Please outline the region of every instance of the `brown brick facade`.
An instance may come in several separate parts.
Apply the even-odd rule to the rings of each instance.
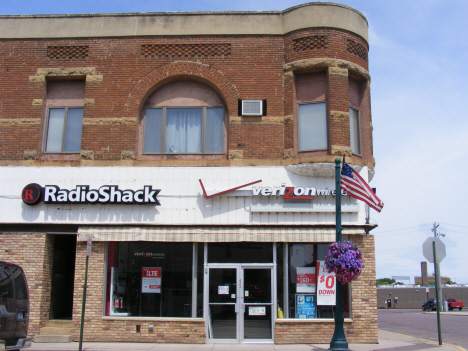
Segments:
[[[0,161],[4,164],[35,164],[38,160],[44,165],[52,165],[59,161],[72,165],[111,165],[131,162],[132,165],[175,165],[173,156],[158,160],[141,158],[140,130],[141,112],[145,99],[159,87],[173,80],[194,79],[209,85],[224,99],[228,115],[232,118],[238,116],[238,99],[261,99],[267,101],[267,117],[281,119],[281,123],[272,124],[267,120],[257,117],[254,127],[249,120],[241,119],[235,126],[227,124],[228,147],[223,158],[185,156],[176,158],[191,160],[190,165],[230,166],[235,163],[229,156],[232,150],[243,150],[242,156],[235,158],[236,166],[290,164],[305,162],[323,162],[323,155],[330,162],[335,156],[334,145],[349,147],[349,124],[345,119],[338,120],[333,116],[334,111],[346,112],[349,104],[346,74],[337,74],[336,70],[346,71],[346,67],[338,68],[335,63],[319,64],[313,67],[296,66],[289,72],[284,71],[285,65],[312,59],[334,59],[339,66],[355,64],[365,73],[369,63],[355,54],[356,48],[367,48],[366,42],[357,35],[338,29],[307,29],[280,36],[205,36],[106,38],[82,39],[0,40],[0,84],[3,88],[0,116],[0,138],[1,142]],[[51,79],[67,79],[86,78],[83,131],[81,149],[87,154],[53,155],[43,154],[46,107],[44,103],[46,82]],[[294,78],[289,74],[306,70],[321,70],[329,73],[329,150],[325,152],[298,154],[294,141],[296,137]],[[352,162],[373,168],[371,128],[366,120],[362,127],[363,150],[362,157],[355,157]],[[78,67],[92,69],[93,73],[60,74],[38,73],[41,69],[71,70]],[[357,44],[351,52],[347,48],[350,41]],[[364,101],[362,108],[369,109],[369,101]],[[136,157],[125,157],[130,151]]]
[[[17,264],[21,266],[25,273],[28,284],[30,297],[30,318],[28,334],[32,336],[36,335],[49,319],[49,313],[51,290],[52,262],[53,250],[53,236],[40,233],[0,233],[0,260]]]

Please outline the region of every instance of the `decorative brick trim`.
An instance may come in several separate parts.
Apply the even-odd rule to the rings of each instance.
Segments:
[[[231,57],[231,44],[227,43],[215,44],[158,44],[152,45],[150,44],[141,46],[141,56],[144,57],[171,58],[175,59],[194,58],[198,58]]]
[[[37,160],[37,150],[24,150],[23,157],[24,160]]]
[[[230,115],[237,115],[237,102],[240,96],[236,88],[223,73],[212,66],[195,62],[186,61],[181,61],[162,66],[152,71],[140,80],[135,86],[127,99],[124,110],[124,117],[137,117],[142,104],[148,96],[158,88],[164,84],[171,81],[176,78],[185,77],[189,79],[197,79],[208,84],[217,91],[226,102],[228,111]]]
[[[85,98],[84,101],[83,105],[86,107],[91,107],[95,105],[95,99],[93,98]]]
[[[347,40],[347,51],[352,54],[357,56],[363,60],[367,62],[368,58],[368,52],[366,48],[362,45],[355,41],[348,39]]]
[[[80,159],[83,160],[94,160],[94,151],[92,150],[81,150],[80,153]]]
[[[76,59],[86,59],[88,56],[89,46],[47,46],[47,57],[51,59],[73,60]]]
[[[349,121],[349,112],[335,111],[330,111],[330,118],[331,120],[344,121]]]
[[[292,43],[293,43],[293,52],[299,52],[312,50],[325,49],[329,49],[328,40],[328,36],[324,35],[314,35],[305,37],[293,39]]]

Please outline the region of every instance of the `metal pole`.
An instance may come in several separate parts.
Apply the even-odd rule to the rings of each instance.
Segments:
[[[439,345],[442,345],[441,322],[440,324],[440,302],[439,298],[438,281],[437,262],[436,245],[434,240],[433,242],[433,253],[434,259],[435,279],[436,294],[437,308],[437,317],[438,333]]]
[[[79,347],[79,351],[82,351],[83,330],[84,324],[85,309],[86,297],[87,280],[88,264],[89,256],[87,254],[86,258],[85,277],[84,285],[83,290],[83,295],[82,308],[81,319],[80,334]]]
[[[344,331],[343,303],[342,288],[342,284],[336,279],[336,302],[335,325],[334,334],[330,343],[330,350],[348,350],[348,343]],[[341,243],[342,239],[341,212],[341,169],[340,165],[341,161],[340,158],[335,158],[335,179],[336,201],[336,241]]]
[[[437,299],[437,303],[441,311],[443,310],[443,301],[442,288],[440,271],[440,267],[439,262],[435,260],[435,271],[437,282],[436,288],[440,298],[440,301],[438,297]],[[439,237],[440,233],[438,235],[437,233],[437,229],[439,225],[435,222],[434,221],[433,228],[434,236],[435,238]]]

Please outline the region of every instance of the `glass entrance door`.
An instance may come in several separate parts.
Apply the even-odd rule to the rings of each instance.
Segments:
[[[243,294],[244,298],[243,309],[243,340],[251,342],[256,341],[273,340],[272,329],[273,314],[272,277],[272,268],[243,268],[243,281],[244,285]]]
[[[261,267],[249,265],[208,265],[208,280],[206,285],[207,297],[205,312],[206,329],[209,341],[218,343],[227,342],[273,342],[274,300],[272,285],[274,276],[272,267]]]

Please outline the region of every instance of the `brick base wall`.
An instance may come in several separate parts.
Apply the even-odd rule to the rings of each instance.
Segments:
[[[49,319],[53,251],[53,236],[40,233],[0,233],[0,260],[17,264],[21,266],[25,273],[29,288],[30,302],[30,316],[28,334],[32,337],[39,333],[39,329],[45,326],[45,322]]]

